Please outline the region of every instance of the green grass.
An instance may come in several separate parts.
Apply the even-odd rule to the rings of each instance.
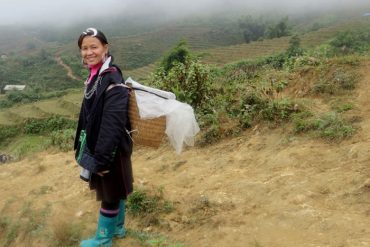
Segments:
[[[165,236],[161,234],[157,233],[150,233],[142,231],[130,229],[127,229],[127,237],[129,237],[133,238],[137,240],[141,246],[148,247],[184,247],[184,244],[177,242],[172,241],[170,240]]]
[[[14,140],[5,148],[4,149],[5,152],[11,155],[16,159],[20,159],[38,152],[46,150],[47,148],[51,146],[51,140],[49,137],[37,135],[21,135]]]
[[[350,137],[356,132],[356,128],[349,122],[344,119],[338,114],[334,112],[329,112],[317,117],[308,116],[303,116],[295,118],[293,122],[294,124],[294,129],[296,133],[312,133],[316,136],[320,137],[329,141],[333,141],[338,142],[345,139]]]

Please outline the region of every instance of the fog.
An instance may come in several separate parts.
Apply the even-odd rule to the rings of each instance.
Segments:
[[[70,25],[77,21],[87,21],[96,18],[103,18],[108,20],[117,16],[128,16],[131,18],[137,18],[144,19],[149,16],[159,16],[165,19],[184,17],[195,14],[199,15],[204,14],[221,14],[237,10],[248,15],[268,13],[287,14],[298,14],[316,11],[327,11],[334,8],[351,9],[369,5],[367,0],[152,0],[103,0],[99,1],[89,0],[61,0],[57,1],[45,0],[0,0],[0,25],[21,24],[32,24],[39,25],[43,24]],[[370,5],[368,9],[362,8],[364,13],[370,11]]]

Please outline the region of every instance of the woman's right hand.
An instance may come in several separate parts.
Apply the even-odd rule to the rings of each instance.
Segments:
[[[105,170],[107,171],[98,172],[97,174],[101,177],[102,177],[106,174],[109,173],[109,170]]]

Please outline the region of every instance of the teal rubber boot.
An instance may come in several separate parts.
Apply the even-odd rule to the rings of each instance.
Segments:
[[[125,202],[124,200],[120,200],[119,209],[119,213],[117,217],[116,225],[115,227],[114,236],[118,238],[124,238],[126,234],[125,227],[124,228],[125,218]]]
[[[117,220],[117,216],[112,218],[103,216],[104,215],[100,214],[99,215],[98,225],[95,237],[92,238],[87,240],[83,240],[80,245],[82,247],[111,247],[112,245],[112,239],[116,224]]]

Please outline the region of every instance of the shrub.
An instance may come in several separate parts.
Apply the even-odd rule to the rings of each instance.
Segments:
[[[293,113],[298,113],[299,109],[297,104],[290,100],[285,98],[285,99],[278,100],[274,100],[268,103],[266,107],[262,111],[262,117],[267,120],[275,122],[288,121],[290,118]]]
[[[137,189],[128,197],[127,202],[127,209],[129,213],[136,217],[139,217],[146,226],[154,224],[158,224],[159,220],[160,214],[165,213],[170,213],[173,209],[173,204],[170,202],[165,200],[163,196],[163,190],[159,189],[150,191],[145,189]]]
[[[357,52],[360,53],[368,51],[368,50],[370,46],[370,36],[368,32],[356,31],[345,31],[340,33],[329,43],[332,49],[335,54],[348,54]]]
[[[185,64],[186,60],[190,55],[190,52],[185,41],[180,41],[175,47],[171,49],[169,53],[164,57],[161,63],[161,67],[163,68],[163,72],[167,75],[168,73],[175,65],[176,64],[180,63],[181,64]]]
[[[353,135],[356,131],[354,127],[349,123],[342,119],[338,114],[333,112],[328,113],[323,115],[317,118],[306,118],[307,116],[302,117],[294,119],[294,129],[296,133],[308,132],[312,131],[320,137],[329,140],[339,141],[349,137]]]
[[[355,128],[350,124],[345,121],[341,118],[335,113],[329,113],[318,119],[314,122],[315,129],[316,127],[319,132],[320,136],[326,139],[333,140],[340,140],[344,139],[353,135],[355,131]]]
[[[353,90],[358,81],[358,76],[353,72],[348,71],[341,69],[337,68],[331,75],[326,78],[321,78],[318,83],[316,83],[313,87],[313,92],[319,94],[329,94],[333,95],[339,93],[344,90]]]
[[[14,137],[18,135],[20,130],[19,126],[14,125],[10,126],[5,125],[1,126],[0,127],[0,144],[2,143],[9,138],[10,138]]]
[[[209,67],[205,65],[200,63],[196,58],[186,57],[184,63],[178,62],[177,61],[173,63],[171,68],[166,72],[165,67],[159,67],[155,73],[153,74],[151,79],[153,84],[158,87],[164,90],[170,91],[174,93],[179,101],[185,102],[189,104],[196,109],[200,107],[207,99],[209,95],[211,90],[210,86],[212,78]]]
[[[72,150],[74,141],[75,129],[64,129],[66,130],[61,130],[53,131],[51,134],[51,144],[57,147],[61,150],[63,151],[67,151]]]
[[[38,134],[60,130],[65,129],[71,129],[75,127],[77,123],[73,120],[67,119],[57,115],[48,118],[42,119],[33,119],[31,118],[26,120],[24,124],[24,132],[27,134]]]

